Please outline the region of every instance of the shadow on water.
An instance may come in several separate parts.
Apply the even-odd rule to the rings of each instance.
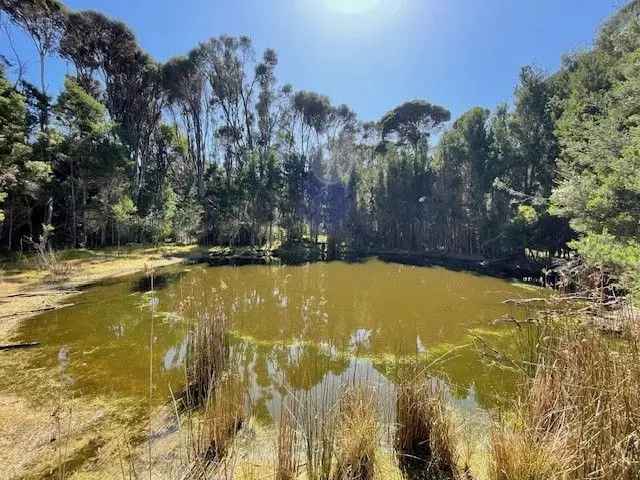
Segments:
[[[145,275],[135,281],[131,289],[132,292],[136,292],[143,293],[152,290],[152,285],[154,290],[159,290],[164,289],[171,284],[175,283],[181,279],[185,275],[186,271],[182,270],[181,271],[169,272],[158,272],[153,275]]]

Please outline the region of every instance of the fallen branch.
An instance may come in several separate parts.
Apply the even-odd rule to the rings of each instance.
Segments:
[[[19,342],[21,343],[4,344],[0,344],[0,351],[5,350],[28,348],[41,345],[40,344],[40,342]]]
[[[27,292],[17,293],[9,295],[4,296],[3,298],[28,297],[33,297],[55,295],[61,295],[81,293],[79,290],[71,289],[59,289],[57,290]]]
[[[538,298],[515,299],[508,299],[503,301],[502,303],[505,304],[526,304],[536,302],[542,302],[547,303],[549,300],[545,298],[538,297]]]

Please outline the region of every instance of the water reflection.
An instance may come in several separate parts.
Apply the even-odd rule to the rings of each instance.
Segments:
[[[33,366],[53,368],[64,363],[64,371],[79,392],[114,394],[120,396],[146,396],[151,364],[157,402],[166,401],[170,384],[174,392],[182,388],[189,322],[204,310],[225,315],[232,328],[228,338],[239,366],[247,380],[254,405],[254,414],[267,423],[278,416],[282,397],[293,390],[307,395],[336,390],[334,386],[352,380],[372,382],[392,389],[397,359],[415,358],[431,366],[433,373],[447,382],[450,393],[465,408],[488,408],[513,391],[514,374],[482,361],[472,344],[474,335],[484,336],[501,349],[514,349],[509,327],[492,325],[493,320],[505,314],[518,315],[514,307],[502,304],[503,299],[540,295],[502,280],[436,268],[414,267],[371,261],[357,264],[324,263],[295,267],[267,267],[263,266],[178,268],[164,273],[153,294],[139,289],[151,283],[138,277],[89,289],[75,307],[47,313],[25,323],[18,337],[41,341],[45,347],[34,353]],[[150,340],[152,318],[154,335]],[[58,356],[64,350],[64,362]]]

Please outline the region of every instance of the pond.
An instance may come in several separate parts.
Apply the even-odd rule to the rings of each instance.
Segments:
[[[225,316],[230,323],[229,342],[240,355],[234,355],[248,385],[256,416],[268,424],[276,419],[283,392],[307,392],[330,387],[353,377],[392,386],[394,362],[415,358],[431,366],[434,375],[446,383],[452,399],[462,408],[486,411],[514,394],[516,374],[487,361],[476,347],[478,337],[500,350],[514,350],[513,328],[493,322],[500,317],[521,315],[514,306],[502,303],[506,299],[540,296],[538,289],[506,280],[437,268],[408,266],[371,260],[361,263],[317,263],[300,266],[176,267],[154,273],[153,281],[142,275],[106,282],[90,288],[74,299],[75,305],[44,314],[25,322],[17,333],[16,340],[37,340],[43,344],[30,358],[31,367],[52,369],[77,394],[149,398],[149,387],[153,384],[153,398],[159,405],[184,386],[188,323],[198,312],[214,311]]]

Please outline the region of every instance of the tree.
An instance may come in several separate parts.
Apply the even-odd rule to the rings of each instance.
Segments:
[[[15,233],[24,222],[28,223],[29,232],[33,237],[33,226],[31,222],[31,203],[39,194],[45,184],[49,181],[51,170],[48,163],[35,160],[31,157],[32,150],[28,140],[28,123],[26,102],[25,97],[15,90],[5,76],[4,69],[0,67],[0,227],[7,229],[6,233],[7,247],[11,250]]]
[[[119,137],[126,146],[134,168],[133,185],[136,201],[141,196],[144,183],[143,173],[148,156],[152,135],[160,120],[162,107],[161,87],[159,66],[138,46],[135,36],[126,25],[93,11],[82,11],[69,14],[66,20],[64,34],[60,41],[60,52],[63,57],[72,61],[78,72],[78,81],[86,91],[95,94],[99,80],[104,84],[105,104],[112,119],[117,125]]]
[[[118,166],[123,164],[122,157],[118,156],[119,150],[113,139],[114,125],[107,120],[105,107],[87,92],[70,76],[65,81],[65,89],[61,94],[55,107],[56,118],[62,130],[64,140],[61,146],[61,160],[58,175],[62,176],[64,185],[69,189],[68,203],[70,208],[70,216],[67,220],[68,229],[70,233],[71,243],[74,247],[80,244],[86,245],[89,231],[88,210],[92,185],[105,167],[109,165],[107,175],[114,175]]]
[[[396,107],[384,115],[380,121],[382,128],[381,136],[383,144],[388,140],[391,135],[396,136],[396,143],[399,145],[409,144],[415,151],[419,146],[426,147],[429,137],[434,130],[445,122],[450,121],[450,112],[443,107],[429,103],[423,100],[412,100],[404,103]]]
[[[47,58],[56,50],[63,31],[66,15],[66,11],[62,4],[56,0],[0,0],[0,9],[8,14],[12,21],[22,28],[31,38],[38,52],[40,67],[40,90],[43,96],[47,98],[47,89],[45,69]],[[41,128],[44,132],[48,121],[47,104],[43,104],[40,119]]]

